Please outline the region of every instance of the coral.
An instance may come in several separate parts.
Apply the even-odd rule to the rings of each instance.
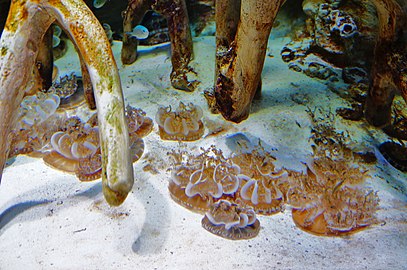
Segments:
[[[356,82],[368,82],[367,74],[369,69],[376,32],[376,15],[369,1],[348,1],[339,3],[338,1],[306,0],[302,4],[303,10],[307,17],[304,25],[302,31],[299,31],[295,38],[282,49],[281,54],[283,60],[289,64],[289,68],[298,72],[302,72],[311,77],[315,77],[323,80],[338,81],[341,74],[347,81],[352,80]]]
[[[358,34],[358,28],[355,22],[351,16],[345,12],[334,8],[328,4],[320,4],[318,12],[315,17],[315,27],[314,38],[316,45],[322,48],[330,53],[341,54],[343,53],[346,47],[344,46],[352,46],[352,43],[347,43],[346,39],[351,38]]]
[[[298,71],[303,71],[303,73],[312,78],[317,78],[323,80],[328,80],[334,82],[339,80],[340,69],[332,65],[325,61],[321,58],[315,55],[311,54],[302,59],[302,61],[298,62],[294,62],[289,64],[289,68]]]
[[[161,107],[159,108],[155,118],[159,126],[159,130],[161,139],[170,140],[188,141],[192,141],[197,140],[203,136],[204,131],[204,127],[201,119],[203,114],[202,109],[198,106],[191,103],[186,105],[180,102],[179,107],[174,111],[172,111],[171,106],[167,107]]]
[[[201,222],[203,227],[208,231],[214,234],[230,240],[235,240],[248,239],[256,237],[260,228],[260,224],[253,209],[249,208],[243,208],[226,200],[220,200],[211,206],[209,211],[205,215]]]
[[[337,31],[338,31],[340,36],[344,38],[348,38],[352,37],[357,34],[358,34],[358,28],[355,22],[352,17],[345,13],[338,10],[336,10],[331,12],[330,16],[331,24],[331,33]]]
[[[342,71],[342,77],[344,81],[345,82],[351,84],[353,83],[354,84],[362,83],[367,84],[368,82],[368,75],[366,70],[360,67],[344,67]]]
[[[284,46],[280,54],[283,60],[288,63],[288,67],[292,70],[298,72],[302,72],[308,76],[313,78],[317,78],[322,80],[339,81],[339,74],[341,74],[341,70],[337,67],[329,63],[325,60],[319,55],[312,53],[311,46],[315,46],[313,39],[309,38],[305,38],[298,42],[296,41],[288,44]]]

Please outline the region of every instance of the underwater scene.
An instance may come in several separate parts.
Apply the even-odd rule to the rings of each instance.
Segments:
[[[407,0],[79,0],[0,0],[0,269],[380,269],[407,269]]]

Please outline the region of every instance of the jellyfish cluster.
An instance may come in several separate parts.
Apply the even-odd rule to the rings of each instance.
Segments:
[[[99,138],[99,129],[97,125],[97,115],[93,114],[85,123],[78,117],[71,117],[67,119],[62,126],[62,130],[55,132],[50,139],[51,151],[47,152],[43,158],[44,162],[51,167],[65,172],[75,174],[80,181],[92,181],[101,177],[102,169],[102,162]],[[144,111],[128,106],[126,108],[126,117],[129,128],[130,147],[131,161],[135,162],[140,159],[144,151],[144,142],[142,138],[150,133],[153,125],[152,119],[147,117]]]
[[[60,78],[45,92],[39,92],[34,95],[27,95],[20,105],[17,125],[12,132],[12,140],[9,154],[9,158],[21,154],[26,154],[36,157],[41,157],[46,165],[58,170],[75,175],[81,181],[90,181],[101,178],[102,170],[102,157],[99,138],[100,138],[97,115],[95,112],[86,121],[76,116],[69,116],[69,111],[86,104],[83,97],[83,89],[79,88],[81,84],[73,73]],[[142,138],[148,135],[153,130],[153,120],[147,116],[143,110],[127,105],[125,114],[128,126],[130,142],[130,151],[132,162],[139,160],[144,152],[144,142]]]
[[[168,186],[171,198],[180,205],[188,209],[205,215],[202,221],[202,226],[212,233],[225,238],[235,240],[255,237],[259,230],[256,215],[271,215],[283,212],[287,207],[291,210],[293,221],[300,228],[309,233],[326,236],[335,236],[349,234],[377,223],[375,214],[378,207],[379,200],[376,192],[366,186],[365,182],[369,177],[368,171],[361,165],[356,154],[346,145],[346,136],[337,132],[326,119],[315,119],[311,139],[313,143],[313,156],[304,164],[307,170],[300,172],[276,167],[276,158],[259,144],[250,148],[236,149],[228,157],[214,145],[206,149],[202,148],[197,154],[184,150],[174,150],[168,153],[172,164],[171,177]]]
[[[318,235],[333,236],[351,233],[377,223],[375,215],[379,200],[376,192],[364,186],[365,180],[369,177],[368,171],[357,165],[358,161],[357,156],[347,145],[347,136],[336,131],[331,124],[332,115],[321,117],[314,111],[308,111],[313,124],[311,136],[313,155],[306,163],[306,171],[299,172],[275,166],[277,159],[261,145],[241,145],[226,156],[222,150],[213,145],[196,153],[179,148],[168,153],[171,163],[171,176],[168,187],[171,198],[185,208],[203,214],[202,226],[211,233],[232,240],[247,239],[257,236],[260,230],[260,223],[256,215],[271,215],[284,212],[286,208],[290,209],[294,223],[301,229]],[[13,132],[12,149],[10,156],[23,153],[41,157],[48,166],[74,175],[81,181],[90,181],[100,178],[102,173],[102,161],[97,114],[91,115],[86,121],[76,116],[68,116],[67,108],[60,108],[63,99],[67,105],[77,93],[79,84],[75,76],[71,74],[54,83],[47,93],[39,92],[35,95],[25,97],[20,106],[18,126]],[[171,106],[159,108],[155,118],[158,125],[160,138],[169,140],[189,141],[201,138],[204,132],[201,108],[191,103],[185,105],[182,101],[176,109],[172,110]],[[144,137],[153,131],[153,121],[143,110],[129,106],[124,110],[129,134],[131,159],[134,162],[140,159],[144,151]]]

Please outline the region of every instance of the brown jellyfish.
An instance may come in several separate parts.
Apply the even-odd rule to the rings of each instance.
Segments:
[[[274,165],[275,158],[268,153],[260,149],[255,149],[250,153],[245,153],[237,154],[232,157],[233,163],[240,167],[241,171],[239,176],[241,180],[239,189],[241,203],[249,205],[253,207],[257,214],[269,215],[283,211],[285,199],[284,195],[287,187],[286,182],[286,171],[282,169],[281,170],[277,170]]]
[[[211,203],[223,195],[221,184],[216,182],[213,178],[213,167],[208,163],[203,163],[200,168],[196,168],[196,166],[187,167],[177,166],[172,175],[174,180],[170,181],[169,188],[171,196],[176,202],[185,207],[196,212],[204,212],[208,210]]]
[[[62,77],[58,80],[53,83],[48,92],[56,95],[60,97],[60,102],[59,111],[64,111],[77,108],[85,104],[83,89],[83,85],[82,80],[78,80],[78,79],[74,73],[69,74],[71,75],[66,75]]]
[[[102,158],[100,153],[96,153],[96,154],[79,159],[77,164],[75,168],[75,174],[77,178],[81,181],[92,181],[101,178],[102,170]]]
[[[199,169],[201,163],[194,156],[190,156],[186,151],[172,151],[167,154],[173,158],[173,168],[171,174],[171,178],[169,184],[169,191],[172,199],[179,204],[189,209],[197,208],[201,210],[195,210],[200,212],[204,212],[207,207],[206,202],[205,202],[203,207],[194,207],[194,205],[199,205],[203,203],[200,201],[194,203],[194,199],[199,200],[199,196],[197,196],[193,199],[189,198],[185,195],[185,188],[189,181],[190,177],[195,171]]]
[[[338,173],[314,172],[309,166],[306,174],[303,173],[291,172],[289,176],[292,182],[292,186],[287,193],[288,203],[293,207],[292,214],[293,219],[296,225],[305,231],[319,235],[332,236],[349,234],[376,223],[375,215],[378,205],[378,198],[376,193],[369,189],[364,188],[360,183],[356,184],[354,179],[348,178],[346,173],[342,173],[341,178]],[[364,172],[361,171],[355,176],[364,180],[366,176]],[[320,170],[323,166],[315,166],[313,170]],[[326,159],[325,162],[345,162],[343,161],[334,161]],[[356,170],[352,172],[356,175]]]
[[[214,234],[227,239],[234,240],[250,239],[258,235],[260,228],[260,223],[256,217],[255,211],[251,208],[243,208],[226,200],[220,200],[211,206],[209,211],[205,215],[201,223],[206,230]]]
[[[77,164],[75,167],[75,174],[77,178],[81,181],[92,181],[101,178],[102,170],[102,163],[101,154],[99,150],[98,152],[93,155],[90,155],[79,159]],[[136,136],[132,136],[134,137],[130,137],[130,150],[132,162],[135,162],[140,159],[144,151],[144,140]]]
[[[240,197],[243,203],[254,207],[255,211],[260,214],[269,215],[284,211],[284,201],[283,194],[277,186],[276,182],[271,178],[266,177],[258,180],[256,179],[252,179],[246,176],[241,177],[242,181],[242,186],[240,190]]]
[[[128,123],[129,131],[130,136],[136,135],[141,138],[146,136],[152,131],[153,127],[153,122],[151,118],[147,117],[145,112],[141,109],[137,109],[129,105],[128,105],[125,112],[126,114],[126,118]]]
[[[233,196],[238,190],[240,180],[239,178],[240,168],[229,161],[224,157],[221,151],[213,146],[207,150],[202,149],[202,153],[196,156],[190,155],[185,152],[173,152],[168,154],[172,155],[175,161],[173,168],[171,180],[169,186],[169,190],[172,198],[181,205],[196,212],[204,212],[208,210],[210,205],[224,196]]]
[[[228,162],[224,162],[217,165],[216,166],[214,170],[213,177],[215,181],[215,182],[219,183],[222,187],[223,194],[230,195],[232,195],[236,193],[239,187],[240,181],[240,176],[239,178],[240,171],[240,167],[235,164],[233,164]]]
[[[198,106],[191,103],[185,105],[181,101],[179,107],[174,111],[172,111],[170,106],[168,107],[160,107],[156,115],[156,121],[159,126],[159,130],[161,139],[167,140],[186,141],[192,141],[200,139],[203,135],[204,131],[203,123],[201,119],[203,114],[202,109]]]
[[[18,119],[17,128],[26,128],[34,126],[32,125],[37,125],[45,121],[56,112],[57,109],[60,104],[60,97],[52,93],[45,93],[39,92],[35,95],[25,97],[20,105],[18,112]]]
[[[69,124],[76,120],[69,119],[66,121],[67,125],[67,131],[59,131],[53,134],[50,142],[53,150],[49,153],[45,155],[43,159],[46,164],[54,168],[70,173],[75,173],[81,160],[91,159],[99,150],[99,132],[97,127],[91,128],[86,128],[84,124],[70,126]]]
[[[214,167],[203,164],[201,168],[193,172],[190,177],[189,181],[185,189],[185,193],[188,197],[192,197],[196,195],[203,197],[209,196],[213,198],[217,199],[221,197],[223,193],[222,185],[214,179],[213,174],[214,176]]]
[[[142,138],[132,135],[134,136],[130,136],[130,147],[131,159],[133,163],[139,160],[143,154],[145,148],[144,141]]]
[[[29,154],[35,156],[41,156],[53,133],[59,130],[63,118],[55,113],[60,103],[59,97],[55,94],[38,92],[36,95],[26,96],[23,100],[18,110],[17,120],[17,124],[11,132],[11,140],[9,158],[19,154]]]

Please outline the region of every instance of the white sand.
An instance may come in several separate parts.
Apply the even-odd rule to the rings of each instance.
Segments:
[[[212,235],[201,227],[202,216],[188,211],[171,200],[167,188],[170,173],[166,152],[179,146],[176,142],[160,141],[157,125],[154,130],[145,140],[146,150],[142,159],[134,164],[136,182],[132,191],[121,207],[111,208],[104,202],[100,180],[89,183],[81,183],[75,177],[49,168],[41,160],[22,156],[17,157],[14,163],[5,169],[0,189],[0,269],[274,269],[407,269],[407,223],[406,174],[400,173],[381,160],[370,168],[372,176],[371,185],[378,193],[381,200],[378,214],[381,224],[347,237],[319,237],[307,233],[294,226],[289,208],[283,213],[272,216],[258,216],[262,226],[259,235],[251,240],[231,241]],[[197,142],[186,144],[190,148],[215,144],[226,151],[225,136],[239,132],[248,132],[252,138],[259,137],[268,145],[274,148],[283,165],[293,168],[301,168],[301,162],[311,150],[308,139],[310,135],[310,121],[304,106],[293,102],[290,95],[299,94],[308,99],[307,107],[321,106],[334,112],[336,107],[346,105],[320,81],[310,79],[304,75],[290,71],[279,55],[281,48],[288,41],[281,38],[269,41],[269,53],[275,57],[267,57],[263,75],[263,100],[254,102],[250,118],[217,137],[211,136]],[[193,102],[204,108],[205,123],[212,121],[226,123],[221,117],[209,113],[202,92],[213,85],[214,55],[214,37],[204,37],[194,39],[195,59],[192,64],[201,83],[195,93],[186,93],[172,89],[169,80],[171,65],[168,44],[152,48],[142,47],[139,58],[135,64],[125,67],[119,64],[126,102],[143,109],[153,119],[159,105],[177,106],[180,101]],[[337,125],[348,130],[356,142],[373,150],[385,137],[378,130],[367,134],[362,123],[349,123],[337,118]],[[69,47],[69,56],[57,62],[61,75],[75,70],[79,73],[79,63],[73,60],[74,51]],[[154,175],[142,170],[148,163],[160,172]],[[116,59],[120,59],[120,42],[113,45]]]

